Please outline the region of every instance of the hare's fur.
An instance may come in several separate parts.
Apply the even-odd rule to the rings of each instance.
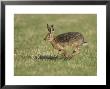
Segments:
[[[63,53],[65,57],[73,57],[71,56],[79,53],[79,50],[80,46],[84,44],[85,43],[86,43],[84,40],[84,38],[82,34],[78,32],[69,32],[57,35],[58,36],[54,36],[54,29],[53,25],[49,26],[47,23],[47,28],[49,33],[48,33],[44,39],[45,40],[47,40],[52,44],[53,48],[57,50],[62,52]],[[73,53],[72,55],[68,55],[68,53],[65,49],[66,46],[70,46],[74,48]]]

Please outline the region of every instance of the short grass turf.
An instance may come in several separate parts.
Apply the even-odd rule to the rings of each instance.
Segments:
[[[96,76],[97,74],[97,15],[95,14],[15,14],[14,17],[14,75],[17,76]],[[48,33],[46,24],[54,24],[55,30],[55,35],[56,35],[67,32],[79,32],[83,34],[85,38],[89,45],[81,47],[80,53],[72,58],[71,60],[65,60],[63,59],[65,58],[58,54],[58,52],[54,49],[53,48],[50,43],[43,40],[46,34]]]

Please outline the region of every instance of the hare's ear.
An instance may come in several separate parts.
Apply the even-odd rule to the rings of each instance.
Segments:
[[[49,27],[48,23],[47,25],[47,29]]]
[[[53,27],[53,25],[50,26]]]
[[[51,29],[47,23],[47,28],[50,33],[51,33]]]
[[[54,31],[54,27],[55,26],[51,25],[52,31]]]

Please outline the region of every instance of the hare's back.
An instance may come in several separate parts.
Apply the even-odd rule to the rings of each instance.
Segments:
[[[56,37],[55,39],[59,42],[61,43],[65,43],[66,42],[67,43],[80,42],[82,43],[84,40],[84,38],[82,34],[78,32],[67,32],[69,33],[64,33],[57,36]]]

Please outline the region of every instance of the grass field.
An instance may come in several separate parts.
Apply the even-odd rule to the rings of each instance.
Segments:
[[[59,14],[51,15],[53,14],[43,15],[39,14],[33,15],[32,14],[28,15],[16,14],[14,17],[14,75],[17,76],[96,76],[97,74],[97,15],[95,14],[64,14]],[[80,54],[79,54],[75,56],[70,60],[64,60],[64,58],[60,56],[56,50],[54,50],[50,43],[43,40],[48,31],[47,30],[47,23],[50,24],[54,24],[55,28],[55,34],[57,35],[66,32],[73,32],[75,31],[80,32],[84,35],[85,39],[88,43],[88,45],[86,46],[81,47]]]

